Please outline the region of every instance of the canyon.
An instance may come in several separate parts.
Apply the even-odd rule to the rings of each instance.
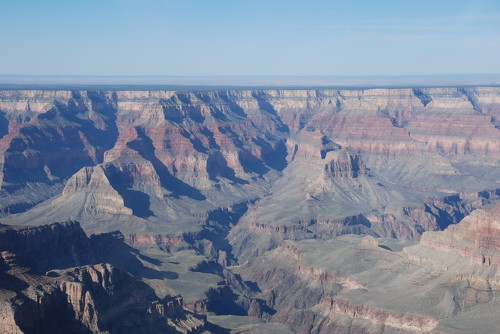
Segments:
[[[500,280],[500,87],[437,87],[431,88],[323,89],[258,89],[157,91],[153,90],[0,90],[0,232],[1,272],[0,329],[6,333],[124,333],[176,333],[493,333],[500,325],[498,318]]]

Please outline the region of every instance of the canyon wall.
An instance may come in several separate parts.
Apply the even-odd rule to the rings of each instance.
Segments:
[[[498,207],[491,209],[500,198],[500,87],[452,88],[380,89],[145,91],[105,90],[0,90],[0,232],[2,283],[0,310],[2,330],[9,332],[32,332],[63,319],[72,319],[67,329],[94,333],[143,327],[144,333],[155,327],[181,332],[227,331],[207,323],[203,314],[260,318],[287,324],[292,330],[305,333],[354,332],[379,333],[467,333],[468,325],[482,320],[490,330],[497,322],[480,313],[498,307]],[[27,315],[36,308],[42,312],[30,320]],[[115,314],[110,304],[121,305]]]
[[[87,237],[77,222],[68,222],[27,228],[2,226],[0,233],[0,329],[1,333],[108,333],[112,332],[121,333],[131,330],[135,333],[201,333],[205,331],[206,319],[184,310],[182,296],[173,296],[157,297],[153,289],[141,282],[125,271],[107,263],[95,263],[100,257],[98,249],[104,246]],[[112,252],[109,244],[105,246],[107,253]]]
[[[0,119],[1,203],[3,214],[12,224],[43,223],[50,221],[79,220],[87,231],[100,232],[118,229],[127,232],[178,234],[187,230],[198,231],[204,223],[199,217],[216,208],[257,201],[256,207],[264,208],[266,203],[296,203],[302,212],[293,212],[277,224],[311,220],[339,219],[369,213],[374,225],[382,225],[381,230],[367,228],[374,234],[418,239],[423,230],[438,229],[442,217],[434,215],[423,225],[416,224],[401,211],[403,207],[421,207],[450,193],[478,193],[485,190],[496,191],[498,181],[500,90],[496,87],[469,88],[376,89],[358,90],[249,90],[211,91],[64,91],[36,90],[0,91]],[[273,218],[264,213],[249,223],[267,224]],[[455,222],[469,212],[459,208]],[[362,223],[357,229],[365,231]]]
[[[499,306],[498,298],[500,271],[498,263],[500,252],[496,239],[500,217],[497,206],[474,211],[459,223],[448,227],[445,231],[425,232],[420,242],[414,245],[407,241],[367,236],[345,235],[329,241],[316,240],[284,241],[275,249],[267,252],[235,270],[244,277],[256,282],[260,289],[257,297],[263,299],[272,310],[262,316],[272,321],[277,321],[287,324],[295,331],[302,333],[490,333],[498,328],[498,320],[489,313]]]

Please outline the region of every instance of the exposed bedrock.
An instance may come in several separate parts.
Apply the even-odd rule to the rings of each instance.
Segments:
[[[284,241],[276,249],[264,253],[253,261],[235,269],[244,278],[258,283],[260,292],[255,298],[261,298],[272,311],[262,314],[268,319],[285,323],[299,333],[468,333],[472,331],[479,333],[488,333],[498,326],[498,320],[488,313],[499,306],[496,292],[500,290],[498,256],[500,252],[495,237],[498,233],[498,206],[474,211],[459,223],[449,227],[444,231],[426,232],[419,243],[414,245],[410,242],[392,239],[347,235],[326,241],[318,240]]]
[[[449,227],[446,230],[438,232],[428,232],[424,233],[420,241],[421,248],[457,254],[469,259],[472,263],[479,264],[486,266],[500,266],[500,204],[490,208],[478,209],[474,211],[463,219],[460,223]]]
[[[137,333],[201,333],[205,328],[205,321],[203,317],[192,315],[184,310],[181,297],[171,297],[158,300],[150,287],[137,281],[130,275],[107,264],[73,268],[68,270],[50,272],[50,277],[30,277],[26,274],[21,278],[34,285],[18,292],[15,297],[0,301],[3,320],[1,326],[3,333],[37,333],[42,332],[63,333],[98,333],[121,332],[132,330]]]
[[[181,308],[172,295],[183,292],[183,308],[198,312],[228,315],[249,315],[286,323],[300,333],[358,332],[413,333],[419,325],[427,331],[449,332],[454,318],[461,327],[469,316],[489,324],[493,321],[477,315],[479,306],[494,310],[497,286],[496,219],[487,207],[500,200],[500,89],[496,87],[330,90],[238,90],[187,92],[161,91],[23,90],[0,90],[0,223],[25,227],[0,227],[4,275],[12,281],[3,296],[12,324],[39,325],[13,316],[33,311],[37,295],[46,296],[45,303],[70,310],[73,327],[94,332],[134,327],[138,318],[161,322],[179,331],[203,331],[204,321],[188,312],[178,316],[188,322],[178,326],[169,322],[171,310]],[[107,302],[119,305],[122,298],[126,324],[118,320]],[[126,290],[112,291],[119,280],[125,289],[141,291],[140,295],[126,295]],[[80,220],[82,228],[71,222],[38,227],[26,226]],[[465,267],[455,266],[452,259],[467,259]],[[45,317],[58,323],[60,313]],[[88,237],[84,234],[118,231]],[[406,305],[409,299],[416,301],[415,307]],[[403,249],[422,238],[421,244]]]
[[[430,192],[388,178],[365,163],[367,156],[342,147],[318,131],[302,131],[288,140],[289,163],[282,173],[282,177],[275,182],[268,195],[261,198],[251,205],[245,214],[229,234],[229,240],[234,249],[235,256],[242,262],[249,260],[265,251],[275,248],[284,240],[321,239],[329,239],[348,233],[363,234],[412,240],[418,240],[424,231],[435,231],[456,223],[475,208],[498,201],[500,192],[496,189],[482,191]]]
[[[133,262],[140,263],[117,236],[109,235],[92,236],[89,240],[77,222],[69,222],[33,227],[1,227],[0,241],[0,329],[2,333],[106,333],[115,332],[120,333],[132,330],[136,333],[200,333],[205,332],[207,324],[205,317],[196,315],[184,310],[183,297],[169,295],[158,298],[153,289],[127,272],[108,263],[95,263],[104,258],[114,261],[124,261],[129,267],[133,266]]]
[[[64,222],[41,226],[22,228],[12,228],[9,226],[0,226],[0,238],[1,250],[15,255],[16,261],[39,271],[61,267],[70,267],[88,263],[94,260],[94,256],[91,245],[86,235],[77,222]]]
[[[144,204],[153,193],[162,202],[162,195],[175,202],[187,197],[199,201],[210,200],[215,206],[255,199],[264,196],[283,170],[293,162],[294,140],[305,153],[311,132],[319,137],[319,158],[328,160],[322,170],[331,176],[362,175],[367,167],[370,173],[412,188],[418,183],[420,189],[453,191],[482,190],[492,177],[497,177],[494,167],[498,161],[499,131],[497,127],[499,108],[498,88],[461,88],[342,90],[281,90],[181,92],[151,91],[1,91],[0,96],[0,110],[5,130],[1,137],[3,210],[8,213],[21,212],[57,194],[70,177],[83,168],[98,164],[113,165],[121,170],[131,163],[141,173],[154,175],[140,180],[129,174],[130,182],[120,185],[129,202],[141,197]],[[141,218],[165,213],[169,208],[153,208],[132,212]],[[471,157],[482,157],[483,174],[477,172],[477,159]],[[166,213],[169,219],[177,219],[172,213]],[[145,181],[150,189],[138,186]],[[452,182],[461,177],[460,183]]]

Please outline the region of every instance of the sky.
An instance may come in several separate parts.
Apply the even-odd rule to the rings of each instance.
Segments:
[[[104,75],[231,76],[315,76],[419,75],[462,73],[500,73],[500,0],[345,0],[341,1],[311,0],[104,0],[0,0],[0,74],[52,75]]]

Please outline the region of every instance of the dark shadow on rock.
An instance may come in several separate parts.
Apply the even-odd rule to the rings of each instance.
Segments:
[[[263,92],[253,92],[252,95],[257,101],[260,110],[265,111],[275,116],[277,116],[278,115],[276,111],[272,105],[265,99],[265,96]]]
[[[360,225],[368,227],[371,227],[372,224],[370,220],[365,217],[364,215],[360,214],[360,215],[349,217],[347,219],[347,224],[345,225]]]
[[[277,131],[284,133],[289,133],[290,131],[289,127],[284,123],[282,121],[277,112],[272,105],[266,98],[266,96],[264,92],[255,92],[251,95],[257,100],[259,107],[259,109],[271,115]]]
[[[22,303],[16,311],[15,316],[16,323],[24,334],[40,334],[44,333],[57,334],[92,334],[92,331],[81,322],[77,320],[77,316],[68,301],[66,296],[61,292],[57,290],[44,298],[49,301],[51,307],[45,306],[38,301],[26,298],[22,298]]]
[[[181,123],[184,119],[184,115],[183,115],[178,107],[174,105],[171,105],[167,103],[163,103],[162,105],[164,116],[165,119],[169,121],[173,122],[177,124]]]
[[[121,171],[114,165],[107,165],[105,168],[105,173],[112,186],[120,195],[123,198],[125,206],[132,209],[134,215],[142,218],[146,218],[155,215],[150,209],[150,197],[149,195],[139,191],[131,189],[133,182],[132,177]]]
[[[67,105],[60,103],[56,103],[54,108],[47,113],[38,116],[45,116],[45,118],[53,118],[59,116],[73,123],[75,125],[70,129],[78,135],[78,131],[84,134],[87,141],[95,148],[95,152],[97,163],[101,163],[103,160],[104,152],[112,148],[115,144],[118,138],[118,131],[116,123],[116,117],[117,111],[116,107],[117,97],[115,92],[110,99],[106,96],[105,92],[97,91],[87,91],[88,100],[82,97],[79,91],[72,91],[72,98]],[[88,101],[90,99],[91,109],[95,116],[99,118],[98,122],[106,126],[101,130],[101,126],[96,124],[93,119],[78,117],[79,114],[89,113]]]
[[[136,151],[145,159],[151,162],[160,179],[160,184],[166,189],[172,192],[177,196],[186,196],[196,200],[202,201],[207,198],[197,189],[174,177],[163,163],[155,155],[155,149],[151,140],[144,132],[141,128],[136,128],[138,139],[127,143],[127,146]]]
[[[458,89],[460,93],[462,93],[472,105],[474,110],[480,113],[482,113],[482,108],[478,100],[474,91],[469,88],[468,88],[463,87]]]
[[[421,90],[422,89],[413,89],[413,93],[415,97],[416,97],[421,101],[424,106],[427,106],[432,100],[432,98]]]
[[[224,122],[228,121],[227,115],[222,111],[217,102],[212,100],[210,93],[204,92],[195,92],[193,93],[201,102],[205,103],[205,107],[209,108],[210,112],[210,115],[216,119],[217,120]]]
[[[207,297],[208,301],[207,306],[207,310],[216,314],[221,315],[235,315],[244,316],[249,315],[241,306],[237,304],[238,299],[238,295],[233,292],[228,286],[220,286],[222,287],[212,288],[207,292]]]
[[[246,118],[247,116],[243,108],[242,108],[235,102],[229,96],[227,91],[223,92],[219,92],[219,96],[226,104],[230,110],[232,112],[238,116]]]
[[[256,173],[260,175],[267,173],[270,169],[265,166],[263,162],[253,155],[251,151],[247,150],[243,150],[238,152],[238,154],[239,160],[242,166],[245,173]]]
[[[94,165],[92,159],[85,150],[77,129],[68,127],[57,130],[54,126],[42,129],[34,126],[28,126],[20,129],[18,137],[12,140],[5,154],[4,167],[4,180],[11,183],[24,184],[29,182],[52,183],[47,174],[45,166],[49,167],[51,175],[64,179],[69,177],[75,173],[84,166]],[[27,151],[32,151],[28,154],[25,154]]]
[[[54,271],[50,271],[46,273],[47,278],[48,277],[52,277],[54,278],[56,277],[60,277],[60,274]]]
[[[228,119],[224,113],[219,108],[214,106],[210,106],[210,112],[211,116],[215,118],[215,119],[223,122],[227,122],[228,120]]]
[[[224,208],[220,207],[214,210],[209,211],[208,214],[207,221],[212,222],[216,222],[213,229],[204,229],[197,235],[197,239],[202,240],[207,240],[211,241],[215,248],[219,251],[224,251],[227,256],[226,260],[227,264],[233,264],[237,263],[232,251],[233,249],[227,238],[227,236],[231,226],[236,225],[240,218],[247,212],[249,203],[253,203],[253,201],[248,203],[242,203],[234,205],[229,208]],[[192,240],[191,244],[195,242]]]
[[[4,228],[0,234],[0,251],[6,251],[12,254],[15,254],[13,263],[18,267],[30,268],[31,273],[42,274],[50,270],[60,269],[93,263],[93,254],[86,234],[77,222],[67,222],[33,227],[25,227],[17,229],[13,228]]]
[[[236,145],[238,148],[242,149],[244,148],[244,144],[243,143],[240,139],[238,135],[233,131],[229,125],[225,125],[227,126],[219,126],[218,128],[220,132],[231,138],[232,143]]]
[[[207,153],[207,148],[203,146],[203,143],[198,139],[193,136],[187,131],[184,129],[183,128],[180,132],[181,135],[190,141],[193,146],[193,148],[199,152],[203,153]]]
[[[138,254],[138,257],[142,260],[147,262],[153,265],[160,266],[162,262],[160,260],[149,257],[142,254]]]
[[[90,127],[87,135],[90,143],[96,148],[96,157],[98,163],[102,163],[104,158],[104,152],[114,147],[119,135],[116,120],[117,108],[116,106],[118,98],[116,92],[113,92],[110,100],[105,96],[105,92],[97,91],[87,91],[87,95],[91,101],[93,111],[100,114],[106,126],[104,130],[98,129],[94,126]]]
[[[259,298],[254,298],[256,299],[252,299],[252,304],[254,305],[252,308],[252,313],[256,311],[259,313],[257,314],[248,314],[252,316],[265,317],[266,313],[269,316],[275,315],[277,311],[272,308],[269,306],[267,304],[264,300]]]
[[[187,117],[195,122],[200,124],[204,122],[205,118],[201,112],[201,108],[197,103],[193,103],[192,99],[193,93],[189,92],[179,92],[175,94],[181,103],[182,110]]]
[[[261,293],[262,292],[260,288],[259,288],[257,283],[252,281],[244,281],[245,285],[249,287],[253,292]]]
[[[0,139],[4,137],[7,133],[8,135],[8,130],[9,122],[5,116],[6,115],[2,112],[0,112]]]
[[[286,158],[288,154],[287,149],[285,143],[282,139],[273,145],[261,138],[258,138],[253,140],[257,145],[261,146],[262,150],[262,158],[265,163],[270,167],[276,170],[281,171],[287,166],[287,162]]]
[[[150,209],[150,196],[147,194],[139,191],[123,188],[117,187],[116,189],[120,194],[123,197],[125,206],[132,209],[134,215],[138,217],[145,218],[155,215]]]
[[[320,152],[321,156],[321,159],[325,159],[327,153],[333,151],[337,150],[341,148],[341,146],[334,142],[330,140],[327,136],[323,136],[322,139],[322,148]]]
[[[234,170],[227,166],[227,161],[220,152],[214,152],[208,157],[207,162],[207,170],[210,180],[217,182],[219,181],[217,177],[220,176],[239,184],[248,184],[249,182],[240,178],[236,177]]]
[[[198,263],[194,266],[189,268],[189,271],[205,273],[222,276],[223,268],[220,264],[214,261],[206,261],[206,260]]]
[[[17,292],[21,291],[27,288],[29,285],[24,281],[15,276],[8,273],[4,271],[0,271],[0,287],[3,289],[12,291]]]
[[[208,140],[209,144],[209,148],[220,150],[220,147],[215,140],[213,132],[212,132],[207,128],[201,128],[200,131],[200,133],[204,135]]]
[[[21,128],[18,137],[9,148],[12,153],[23,152],[27,149],[37,151],[29,156],[31,160],[28,165],[27,157],[23,157],[18,154],[6,159],[7,181],[10,177],[8,170],[10,169],[9,164],[14,160],[24,168],[17,167],[16,173],[26,176],[25,180],[48,183],[43,166],[48,166],[51,175],[64,179],[69,177],[85,166],[90,166],[103,161],[104,152],[112,148],[118,137],[118,132],[116,124],[116,109],[113,102],[106,98],[105,94],[97,91],[88,91],[88,98],[83,98],[80,92],[73,90],[71,99],[66,104],[55,101],[54,107],[37,116],[39,121],[37,126],[29,125]],[[90,155],[86,147],[90,143],[95,149],[95,157]],[[3,132],[2,126],[6,124],[0,116],[0,136]],[[90,108],[93,112],[92,119],[88,119]],[[20,146],[22,140],[26,146],[23,150]],[[90,98],[92,108],[87,107]],[[65,126],[59,126],[62,121]],[[101,129],[103,123],[105,127]]]
[[[179,92],[175,95],[179,101],[184,104],[186,104],[188,105],[192,103],[191,99],[190,94],[189,92]]]
[[[117,231],[116,232],[106,233],[90,236],[91,244],[95,251],[98,263],[109,263],[116,267],[128,272],[138,279],[146,278],[147,279],[176,279],[179,277],[178,273],[170,271],[161,271],[146,267],[138,258],[147,258],[140,254],[138,250],[126,244],[123,239],[123,235]],[[161,261],[155,259],[151,259],[153,264],[160,265]]]
[[[203,123],[206,118],[202,115],[200,107],[192,104],[191,100],[190,93],[177,93],[168,99],[164,99],[160,100],[160,105],[162,106],[165,119],[174,123],[179,124],[183,122],[187,118],[192,120],[198,123]]]
[[[432,208],[426,204],[425,207],[425,212],[429,213],[435,217],[440,230],[445,230],[449,226],[457,223],[461,221],[468,213],[460,210],[453,210],[449,212],[443,209],[436,206],[432,206]],[[459,202],[462,201],[459,195],[450,195],[443,198],[443,202],[453,207],[460,207]]]

